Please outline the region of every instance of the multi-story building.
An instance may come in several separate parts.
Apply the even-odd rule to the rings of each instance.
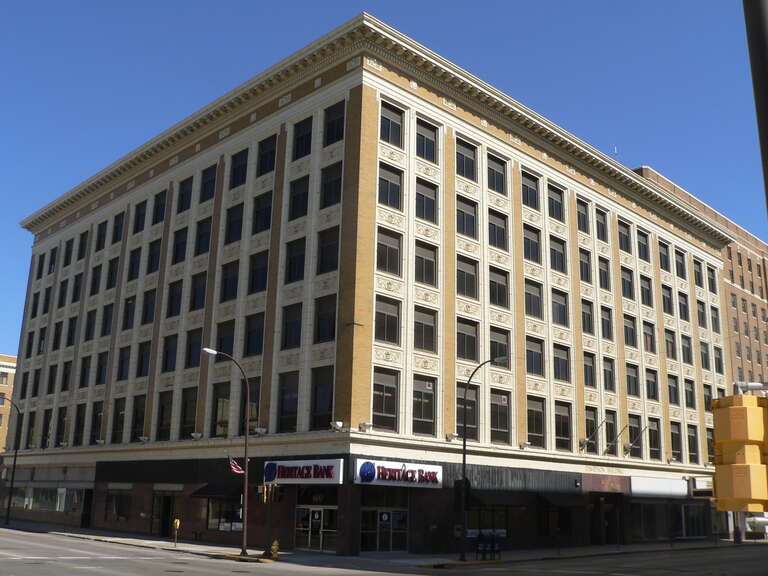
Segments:
[[[725,228],[734,240],[723,248],[722,257],[725,266],[722,281],[727,316],[724,320],[724,330],[730,335],[728,348],[731,370],[730,376],[733,381],[748,381],[765,382],[768,374],[768,284],[765,277],[768,272],[768,244],[691,195],[651,168],[644,166],[635,171],[690,202],[709,220]]]
[[[711,475],[711,396],[728,388],[722,249],[734,239],[726,226],[705,217],[694,202],[636,173],[380,21],[362,14],[194,114],[26,219],[22,225],[35,234],[19,362],[21,382],[15,394],[24,414],[13,426],[22,446],[13,511],[18,516],[167,535],[172,517],[180,517],[187,536],[237,542],[241,477],[231,473],[226,458],[241,455],[245,420],[254,437],[250,444],[253,493],[249,529],[253,544],[264,542],[267,510],[283,545],[355,553],[368,550],[455,551],[455,528],[463,519],[454,487],[461,477],[462,435],[467,436],[469,536],[492,532],[504,547],[601,543],[702,536],[712,530],[709,502],[689,499],[688,478]],[[200,353],[208,345],[238,357],[248,375],[251,403],[245,407],[241,375],[232,363]],[[258,484],[278,483],[278,500],[270,507],[258,503]]]
[[[6,449],[7,436],[10,414],[12,409],[10,403],[4,400],[12,398],[14,377],[16,364],[16,357],[14,356],[0,354],[0,453]]]

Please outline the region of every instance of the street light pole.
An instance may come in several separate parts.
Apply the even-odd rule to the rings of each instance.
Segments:
[[[466,500],[467,484],[466,464],[467,456],[467,437],[466,433],[467,419],[467,399],[468,389],[472,379],[479,369],[488,364],[494,362],[505,362],[508,358],[505,356],[489,359],[477,365],[467,380],[464,384],[463,405],[462,440],[462,483],[461,498],[462,528],[462,539],[459,561],[466,561],[467,529],[467,504]]]
[[[244,459],[243,498],[242,519],[243,523],[242,532],[242,540],[240,556],[248,557],[247,546],[248,506],[248,489],[249,475],[248,452],[249,427],[250,405],[250,388],[248,378],[244,369],[231,355],[207,347],[202,350],[212,356],[220,355],[232,361],[238,368],[242,374],[245,384],[245,407],[243,419],[244,419]]]
[[[14,452],[12,466],[10,483],[8,493],[8,498],[6,510],[5,525],[9,525],[10,519],[11,504],[14,486],[18,450],[19,448],[20,439],[17,434],[14,438]],[[5,401],[9,402],[12,407],[17,411],[17,419],[21,419],[22,417],[19,407],[12,401],[8,398],[5,398]],[[17,425],[17,429],[19,429]]]

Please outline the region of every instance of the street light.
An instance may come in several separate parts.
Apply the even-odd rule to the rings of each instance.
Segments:
[[[242,540],[240,556],[244,557],[248,557],[247,546],[248,506],[248,481],[249,477],[248,454],[249,423],[250,409],[250,388],[248,378],[244,369],[231,355],[205,346],[202,351],[212,356],[220,355],[231,360],[238,367],[242,374],[245,384],[245,407],[243,419],[244,419],[244,457],[243,497],[242,520],[243,524],[242,533]]]
[[[14,439],[14,452],[12,466],[11,476],[8,494],[8,499],[5,520],[5,526],[9,525],[10,517],[11,504],[15,479],[17,456],[20,440],[18,433]],[[22,417],[19,407],[12,401],[8,398],[3,398],[17,411],[17,419],[21,419]],[[20,431],[20,426],[16,429]]]
[[[466,433],[467,417],[467,395],[470,382],[479,369],[485,365],[491,363],[504,363],[508,360],[507,356],[500,356],[484,361],[478,365],[464,384],[463,405],[462,440],[462,481],[461,500],[462,522],[462,541],[459,561],[466,561],[467,527],[466,499],[467,485],[466,465],[467,451],[467,437]]]

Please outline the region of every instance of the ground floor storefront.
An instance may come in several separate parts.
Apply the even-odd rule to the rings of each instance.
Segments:
[[[472,555],[480,543],[497,550],[620,544],[710,537],[720,529],[710,501],[690,499],[685,480],[593,474],[471,465],[467,469],[466,515],[461,511],[461,467],[452,463],[379,460],[362,454],[284,459],[252,459],[249,467],[248,545],[259,549],[277,539],[282,549],[296,548],[350,555],[374,551],[425,553],[455,553],[463,546]],[[12,502],[12,517],[167,537],[173,536],[174,519],[180,521],[180,538],[238,545],[243,535],[242,476],[233,473],[226,458],[201,460],[97,462],[90,472],[80,471],[75,483],[71,470],[21,471]],[[467,539],[460,537],[465,522]]]

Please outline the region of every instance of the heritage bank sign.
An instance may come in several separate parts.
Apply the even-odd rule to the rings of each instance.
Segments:
[[[357,458],[355,465],[355,473],[354,482],[358,484],[411,487],[436,488],[442,488],[442,466],[416,463],[371,460]]]

